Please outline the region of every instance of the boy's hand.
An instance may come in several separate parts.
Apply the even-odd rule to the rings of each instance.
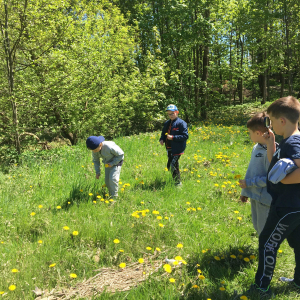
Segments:
[[[160,140],[160,144],[163,146],[164,145],[164,141],[162,140]]]
[[[100,175],[101,174],[96,174],[96,179],[99,179]]]
[[[172,140],[173,138],[173,136],[168,134],[167,137],[168,140]]]
[[[242,188],[246,188],[247,187],[246,180],[239,180],[239,186]]]
[[[244,203],[248,202],[248,197],[244,196],[240,196],[241,203],[242,202]]]
[[[268,130],[268,131],[263,134],[263,136],[265,139],[267,146],[267,147],[271,146],[270,147],[274,145],[275,143],[275,136],[273,132],[269,127]]]

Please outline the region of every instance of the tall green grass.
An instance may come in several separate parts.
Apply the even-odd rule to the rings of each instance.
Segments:
[[[1,264],[0,289],[3,299],[35,299],[32,291],[36,287],[46,290],[66,288],[94,276],[101,267],[119,268],[120,263],[131,264],[141,258],[162,260],[180,255],[188,263],[168,274],[162,268],[137,287],[129,291],[112,294],[105,292],[92,299],[236,299],[237,293],[241,293],[253,282],[257,264],[257,236],[251,222],[250,204],[239,203],[240,190],[237,177],[244,175],[248,165],[253,144],[249,139],[244,123],[248,116],[241,113],[245,108],[233,110],[213,116],[209,121],[189,127],[190,135],[185,153],[180,159],[183,188],[174,187],[170,173],[165,170],[167,158],[166,150],[158,143],[160,132],[118,138],[114,141],[125,151],[125,159],[121,173],[119,198],[112,202],[107,199],[103,173],[96,181],[90,153],[83,142],[75,147],[64,147],[51,150],[25,153],[20,164],[12,166],[8,174],[0,173],[0,260]],[[278,295],[276,299],[293,299],[298,296],[277,282],[279,276],[293,276],[294,258],[291,250],[285,242],[281,248],[272,285]],[[77,278],[70,278],[71,273],[77,274]],[[11,285],[17,288],[13,291],[8,290]],[[176,282],[170,283],[169,278],[174,278]],[[116,238],[120,243],[113,243]],[[199,279],[201,273],[205,278]],[[14,268],[19,272],[13,273]]]

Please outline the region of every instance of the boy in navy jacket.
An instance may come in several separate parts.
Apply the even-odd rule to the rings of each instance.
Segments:
[[[267,112],[269,115],[272,127],[275,133],[284,137],[276,150],[274,133],[269,129],[268,133],[266,136],[267,152],[270,163],[268,174],[280,159],[291,159],[299,167],[291,173],[285,176],[280,182],[276,183],[271,182],[268,176],[267,189],[272,197],[272,201],[269,214],[265,225],[259,237],[259,259],[257,272],[255,278],[255,282],[251,287],[247,293],[253,299],[254,295],[259,299],[267,299],[272,297],[272,293],[270,289],[270,283],[272,279],[275,267],[277,252],[285,238],[294,250],[296,266],[293,279],[281,278],[281,281],[290,282],[292,286],[300,291],[300,188],[300,133],[298,129],[298,123],[300,116],[300,104],[298,100],[291,96],[277,99],[269,106]]]
[[[181,186],[180,175],[179,164],[178,162],[186,147],[186,141],[188,138],[188,131],[186,122],[178,117],[179,112],[176,106],[171,103],[166,109],[168,116],[171,120],[166,121],[164,125],[160,139],[160,144],[163,145],[165,144],[168,156],[167,169],[172,171],[172,176],[177,186]]]

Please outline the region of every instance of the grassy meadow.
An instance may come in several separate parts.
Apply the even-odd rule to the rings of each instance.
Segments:
[[[249,161],[253,144],[249,139],[245,124],[249,112],[258,108],[253,106],[239,106],[215,113],[207,122],[189,126],[189,139],[185,153],[179,160],[183,185],[180,189],[174,187],[170,173],[165,170],[167,159],[165,148],[158,143],[160,132],[116,138],[115,142],[125,151],[125,160],[121,173],[119,197],[116,201],[108,201],[105,187],[103,165],[100,180],[96,180],[90,154],[84,142],[74,147],[63,146],[47,151],[24,152],[21,163],[12,166],[8,173],[0,173],[0,299],[43,299],[33,291],[37,288],[46,292],[75,289],[84,281],[97,275],[104,268],[115,270],[119,279],[128,270],[142,269],[141,283],[128,290],[111,293],[108,288],[101,293],[86,297],[81,296],[76,299],[189,299],[210,300],[240,299],[239,295],[253,283],[257,264],[257,253],[258,239],[251,221],[250,203],[244,204],[239,201],[240,191],[237,178],[244,177]],[[294,256],[286,241],[281,247],[272,284],[277,299],[294,299],[298,296],[277,281],[280,276],[293,276]],[[176,258],[175,265],[165,266],[165,258],[172,259]],[[158,266],[156,270],[150,276],[151,266]],[[58,296],[50,299],[70,299]]]

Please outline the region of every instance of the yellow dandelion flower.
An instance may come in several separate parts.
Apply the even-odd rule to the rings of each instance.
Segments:
[[[197,207],[197,211],[198,209],[199,211],[203,209],[201,207]]]
[[[239,298],[242,300],[248,300],[248,297],[244,295],[243,295]]]
[[[163,228],[164,226],[164,224],[160,223],[159,222],[159,227]]]
[[[73,236],[77,236],[79,234],[78,231],[73,231],[72,235],[73,233]]]
[[[10,285],[9,288],[10,291],[14,291],[16,288],[16,286],[14,285]]]
[[[33,212],[29,215],[34,216],[35,216],[35,214],[37,213]]]
[[[179,243],[179,245],[178,243],[176,247],[179,248],[183,248],[183,244]]]
[[[174,283],[176,280],[173,278],[171,278],[168,280],[172,283]]]
[[[44,242],[41,240],[39,240],[38,243],[41,244]]]
[[[56,265],[56,263],[52,263],[54,264],[50,264],[49,267],[50,268],[57,266]]]
[[[202,273],[201,269],[197,269],[197,272],[201,274]]]
[[[104,202],[107,204],[109,204],[109,201],[107,200]]]
[[[61,206],[57,206],[56,209],[61,209]]]
[[[68,226],[64,226],[63,229],[67,231],[68,229],[69,231],[69,227]]]
[[[164,219],[167,220],[170,218],[166,216],[165,215]]]
[[[43,208],[43,205],[39,205],[38,208]]]
[[[150,251],[152,250],[152,248],[148,246],[148,247],[145,248]]]
[[[216,256],[214,256],[214,259],[219,261],[220,259],[220,257]]]
[[[173,263],[174,266],[175,264],[175,266],[179,264],[179,263],[176,259]]]
[[[202,250],[202,253],[205,253],[206,251],[207,250]]]
[[[158,215],[159,213],[159,211],[153,211],[152,214]]]
[[[240,212],[236,210],[236,211],[233,212],[236,214],[238,214]]]
[[[0,291],[0,295],[3,295],[5,292],[4,291]]]
[[[121,268],[125,268],[126,267],[126,263],[120,263],[119,266]]]
[[[278,253],[282,253],[283,251],[282,250],[278,250]]]
[[[230,255],[231,258],[235,259],[237,257],[234,255]]]
[[[175,260],[180,261],[182,261],[183,260],[181,256],[177,256],[176,255]]]
[[[242,217],[237,217],[237,218],[240,222],[242,219]]]
[[[237,250],[241,253],[243,253],[245,252],[241,249],[239,249]]]
[[[75,273],[71,273],[69,276],[71,277],[69,278],[77,278],[77,275]]]
[[[219,184],[214,184],[215,187],[219,187]]]
[[[222,283],[224,286],[225,282],[226,281],[221,281],[221,285]]]
[[[199,286],[197,285],[193,285],[192,288],[199,288]]]
[[[120,243],[120,240],[118,239],[114,239],[113,243],[114,242],[116,244]]]
[[[161,251],[161,249],[157,247],[154,249],[159,252]]]
[[[171,273],[172,272],[172,268],[169,264],[165,264],[163,267],[164,269],[167,273]]]
[[[205,278],[205,276],[201,275],[200,275],[197,277],[201,280],[204,280]]]
[[[234,176],[234,179],[238,179],[242,177],[240,176],[242,175],[238,174]]]
[[[144,263],[144,259],[142,258],[141,258],[137,261],[141,264]]]
[[[110,166],[107,164],[105,164],[105,168],[108,168]]]
[[[157,219],[160,220],[162,219],[162,216],[157,216]]]
[[[254,255],[250,255],[250,259],[253,260],[257,257]]]
[[[224,287],[220,287],[219,290],[221,291],[225,291],[225,288]]]
[[[12,269],[11,272],[14,273],[18,273],[20,271],[17,269]]]
[[[249,258],[245,257],[244,260],[245,262],[249,262],[251,260]]]

